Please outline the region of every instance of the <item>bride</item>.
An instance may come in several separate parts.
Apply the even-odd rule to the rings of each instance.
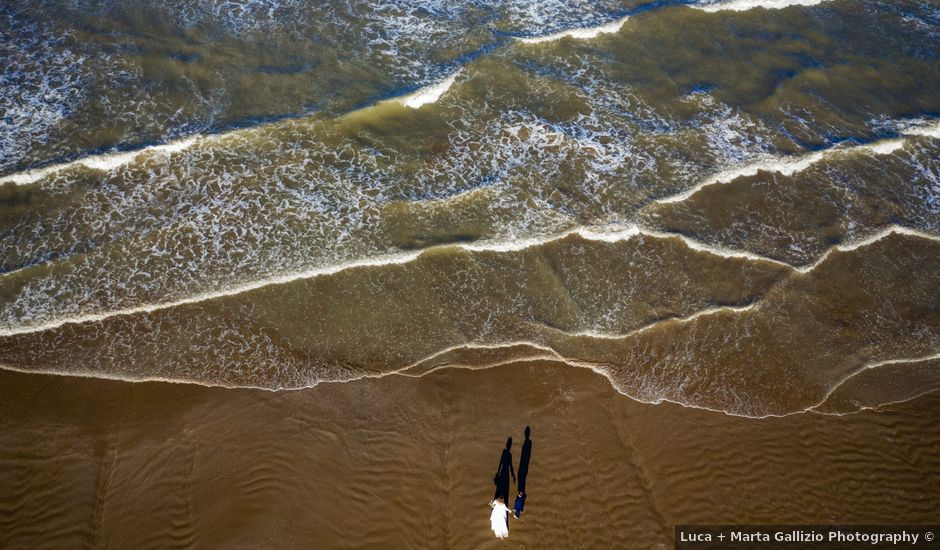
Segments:
[[[503,497],[498,497],[490,503],[493,510],[490,517],[491,527],[497,538],[503,539],[507,537],[509,533],[508,528],[508,517],[510,512],[505,503]]]

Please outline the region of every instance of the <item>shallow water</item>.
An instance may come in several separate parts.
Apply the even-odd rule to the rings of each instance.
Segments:
[[[421,377],[445,367],[544,361],[595,371],[624,397],[649,404],[665,402],[750,418],[818,414],[843,415],[922,397],[937,389],[940,322],[940,5],[937,1],[818,0],[417,2],[409,0],[305,2],[290,0],[170,1],[24,0],[0,6],[0,366],[9,371],[278,390],[401,374]]]

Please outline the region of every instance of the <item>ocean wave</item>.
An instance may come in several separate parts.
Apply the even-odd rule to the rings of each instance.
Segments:
[[[84,66],[90,62],[86,56],[67,45],[69,35],[42,28],[37,24],[21,21],[12,15],[0,13],[0,114],[0,171],[16,165],[26,159],[32,149],[49,142],[64,121],[74,114],[87,98],[87,85]]]
[[[129,376],[105,372],[76,370],[64,371],[40,371],[0,364],[0,370],[23,373],[109,380],[131,383],[143,383],[154,382],[234,389],[249,389],[275,392],[311,389],[323,383],[353,383],[367,379],[379,379],[391,376],[418,378],[446,369],[481,370],[513,365],[519,366],[530,363],[555,362],[571,367],[587,369],[607,380],[618,393],[637,402],[653,405],[668,403],[683,407],[754,420],[767,420],[807,414],[822,414],[828,416],[844,416],[912,400],[937,390],[932,388],[902,398],[880,402],[875,405],[862,405],[851,411],[827,411],[823,408],[845,384],[864,373],[880,367],[935,361],[940,359],[940,354],[931,354],[919,357],[890,359],[863,365],[844,378],[830,385],[823,398],[816,403],[791,411],[775,413],[750,414],[670,397],[649,398],[634,394],[619,384],[609,365],[566,356],[549,345],[526,340],[483,344],[472,342],[450,346],[400,368],[381,373],[362,373],[349,378],[313,380],[306,384],[288,387],[273,387],[255,384],[229,383],[212,383],[180,377],[148,376]],[[484,357],[490,352],[514,351],[520,349],[523,353],[506,358],[482,363],[472,360],[445,360],[449,353],[471,351],[474,357]]]
[[[443,249],[458,249],[470,252],[496,252],[501,253],[516,252],[574,236],[590,241],[597,241],[610,243],[645,237],[661,239],[678,239],[689,249],[723,258],[763,262],[787,268],[795,272],[808,273],[823,265],[833,253],[853,251],[894,235],[902,235],[940,242],[940,236],[898,226],[888,227],[856,242],[839,244],[830,248],[813,264],[799,268],[774,259],[747,252],[713,246],[695,241],[680,234],[646,230],[636,225],[617,229],[581,227],[557,235],[506,242],[440,245],[417,251],[379,256],[279,275],[226,288],[169,301],[93,313],[85,313],[0,329],[0,337],[4,337],[40,332],[71,324],[99,322],[114,317],[153,312],[245,293],[262,288],[330,275],[359,268],[406,264],[416,260],[426,253]]]
[[[145,156],[168,155],[183,151],[205,138],[201,136],[192,136],[163,144],[155,145],[136,150],[93,155],[65,163],[53,165],[47,167],[11,174],[0,178],[0,185],[10,183],[17,185],[26,185],[35,183],[51,175],[80,166],[102,172],[109,172],[132,163]]]
[[[853,380],[872,370],[890,366],[933,361],[940,360],[940,352],[923,356],[906,358],[895,358],[886,360],[882,360],[864,364],[854,369],[849,373],[831,386],[819,403],[808,408],[808,410],[819,412],[822,407],[832,398],[834,394]]]
[[[730,11],[744,11],[761,8],[768,9],[781,9],[792,6],[813,6],[829,0],[719,0],[714,2],[704,2],[690,5],[696,9],[709,12]]]
[[[429,85],[417,91],[398,100],[407,107],[414,109],[418,109],[425,105],[437,102],[444,93],[446,93],[455,82],[461,71],[457,71],[439,82]]]
[[[625,333],[612,333],[593,330],[573,332],[565,331],[553,327],[549,327],[552,331],[560,333],[566,337],[605,340],[624,340],[650,330],[654,330],[665,325],[676,323],[680,324],[689,323],[706,316],[727,313],[740,313],[760,307],[760,301],[755,302],[741,306],[717,306],[704,309],[685,316],[677,316],[660,319]]]
[[[629,15],[620,19],[604,24],[592,27],[570,29],[542,36],[530,37],[517,37],[516,40],[525,44],[535,44],[558,40],[565,38],[572,38],[581,40],[586,39],[592,39],[604,34],[611,34],[619,31],[629,18]]]
[[[12,324],[29,317],[35,319],[84,318],[87,311],[135,311],[134,303],[151,303],[153,294],[164,294],[169,304],[195,296],[204,296],[206,287],[222,285],[236,293],[255,288],[251,281],[279,280],[278,272],[294,274],[287,278],[311,276],[337,265],[357,266],[357,258],[388,258],[381,249],[367,246],[342,249],[360,238],[357,228],[369,226],[363,222],[370,206],[397,200],[386,180],[390,169],[376,165],[360,171],[346,161],[343,168],[322,175],[338,184],[334,189],[324,188],[322,182],[298,186],[293,181],[312,181],[305,163],[297,166],[299,173],[281,180],[281,168],[272,175],[269,163],[261,162],[259,167],[271,189],[265,191],[254,185],[246,188],[250,195],[225,187],[244,178],[251,182],[251,172],[244,163],[239,164],[242,173],[237,176],[213,174],[204,183],[198,174],[180,173],[180,168],[194,169],[211,162],[215,153],[201,145],[185,150],[193,156],[177,158],[173,164],[150,169],[166,171],[167,183],[176,182],[164,189],[155,184],[132,190],[130,195],[115,195],[113,186],[103,186],[101,199],[93,202],[98,206],[114,202],[115,213],[132,224],[122,229],[107,221],[112,217],[92,212],[82,217],[82,224],[94,223],[110,239],[119,238],[121,230],[129,236],[148,233],[147,227],[155,224],[164,226],[155,246],[153,237],[147,237],[149,264],[136,263],[129,267],[138,289],[120,280],[123,270],[113,268],[106,274],[99,273],[100,263],[90,256],[87,262],[93,273],[73,268],[71,279],[58,281],[48,277],[31,285],[7,309],[5,319]],[[474,132],[461,139],[466,153],[449,156],[449,164],[437,174],[450,188],[481,189],[475,182],[492,181],[484,202],[505,201],[507,187],[501,184],[515,166],[532,166],[549,174],[555,170],[553,159],[571,156],[564,148],[546,156],[551,149],[571,146],[577,157],[590,159],[586,184],[599,187],[611,175],[619,175],[625,166],[618,159],[629,159],[630,144],[628,135],[622,142],[614,135],[602,132],[595,134],[585,129],[601,124],[600,120],[585,119],[572,128],[517,114],[500,118],[493,135],[513,136],[512,140],[487,141]],[[270,249],[279,255],[271,259],[252,250],[260,245],[244,245],[257,237],[263,243],[277,236],[269,220],[261,227],[241,228],[248,207],[257,204],[257,212],[270,212],[270,205],[282,203],[278,208],[294,216],[283,220],[285,238],[289,234],[295,235],[293,242],[309,242],[308,238],[298,239],[292,219],[305,219],[304,226],[310,228],[312,235],[342,233],[332,240],[338,249],[320,248],[319,266],[308,268],[285,262],[289,252],[283,247]],[[536,219],[538,213],[526,208],[524,216],[514,215],[512,223],[493,238],[485,238],[480,242],[460,245],[469,251],[522,249],[546,241],[544,236],[570,233],[571,222],[553,224]],[[684,236],[626,225],[612,232],[587,229],[583,235],[588,239],[622,240],[643,233],[661,238],[680,237],[691,248],[712,254],[769,262],[790,267],[794,265],[760,254],[749,253],[733,247],[711,246]],[[428,174],[410,172],[407,191],[428,187],[417,198],[430,207],[447,208],[449,204],[426,203],[440,191],[429,192],[438,185],[437,180],[422,181]],[[51,298],[76,289],[89,280],[102,280],[101,286],[120,289],[120,296],[113,300],[107,295],[69,295],[69,300]],[[189,248],[194,248],[193,238],[197,237],[200,252],[195,259],[175,259],[173,242],[162,243],[177,226],[186,231],[179,233]],[[156,192],[183,202],[191,195],[197,201],[183,210],[176,206],[167,211],[163,202],[160,212],[147,214],[146,209]],[[229,263],[243,270],[239,277],[210,281],[197,278],[208,270],[221,271]],[[177,273],[176,264],[185,271],[171,281],[154,278],[141,284],[140,270]],[[233,233],[243,245],[232,251],[238,255],[213,259]],[[328,167],[334,158],[349,157],[356,151],[337,148],[327,158],[311,157],[319,167]],[[310,225],[310,212],[327,217],[321,226]],[[190,211],[199,217],[179,222],[179,214]],[[476,172],[482,167],[499,168],[497,175]],[[481,157],[478,153],[485,152],[494,144],[498,155]],[[235,158],[223,147],[220,158]],[[545,204],[546,213],[554,212],[558,206]],[[504,207],[515,211],[516,198]],[[226,221],[229,215],[240,223],[235,226]],[[59,303],[67,304],[73,311],[61,310]],[[137,256],[137,252],[125,252],[121,256]],[[250,148],[252,141],[248,139],[242,146]],[[163,219],[165,213],[174,213],[172,218]],[[473,148],[473,144],[482,142],[485,146]],[[15,265],[37,265],[26,261]],[[10,270],[2,278],[19,272]],[[151,220],[141,214],[160,217]],[[369,154],[372,163],[379,157]],[[442,196],[462,196],[448,192]],[[296,251],[297,258],[307,256]],[[206,234],[209,229],[219,234]],[[350,204],[359,205],[350,211]]]
[[[45,331],[68,324],[99,322],[114,317],[153,312],[245,293],[262,288],[330,275],[359,268],[406,264],[416,260],[426,253],[444,249],[457,249],[472,252],[487,252],[508,253],[515,252],[576,236],[586,240],[611,243],[624,241],[639,237],[647,237],[663,239],[678,239],[690,249],[724,258],[766,262],[791,268],[778,261],[749,253],[719,248],[696,242],[681,235],[644,230],[636,225],[622,228],[576,228],[560,234],[507,241],[480,243],[438,245],[425,249],[408,252],[375,256],[328,266],[318,267],[290,273],[286,273],[217,290],[197,294],[180,299],[92,313],[85,313],[0,329],[0,337]]]
[[[378,98],[382,90],[421,87],[433,98],[432,89],[481,54],[505,46],[505,36],[518,36],[520,42],[538,42],[566,37],[587,39],[618,30],[626,20],[623,3],[615,1],[579,2],[515,0],[508,2],[485,0],[463,3],[438,1],[386,0],[375,2],[352,0],[317,6],[293,0],[227,0],[219,3],[202,0],[173,0],[140,8],[108,3],[76,1],[70,3],[74,12],[90,12],[130,37],[135,29],[121,27],[129,21],[152,12],[164,14],[186,29],[194,27],[220,28],[238,40],[249,40],[245,33],[264,32],[267,47],[291,45],[300,37],[316,36],[324,45],[323,52],[350,51],[349,66],[373,70],[377,84],[375,90],[363,93],[362,101]],[[121,127],[129,127],[110,142],[95,144],[91,149],[123,148],[129,143],[165,141],[197,133],[208,127],[218,128],[246,122],[252,116],[241,118],[229,107],[239,99],[229,94],[227,83],[239,81],[240,76],[216,71],[192,86],[179,113],[163,112],[154,104],[144,105],[146,98],[132,93],[105,98],[110,102],[102,119],[121,116]],[[90,93],[88,84],[75,81],[57,90],[55,85],[35,97],[50,98],[62,96],[63,102],[47,102],[42,112],[23,113],[22,119],[31,118],[37,143],[49,140],[49,132],[72,112],[86,109],[76,96]],[[705,10],[777,7],[807,2],[778,2],[766,0],[691,4]],[[317,97],[304,98],[303,108],[321,109],[318,97],[346,97],[343,89],[316,89]],[[71,64],[91,63],[105,55],[91,48],[88,53],[74,53]],[[0,129],[0,138],[9,137],[3,149],[10,152],[23,147],[24,140]],[[303,59],[302,66],[328,66],[337,60],[327,57]],[[635,10],[658,9],[686,2],[644,4]],[[51,76],[72,79],[95,73],[98,69]],[[288,112],[258,114],[257,119],[299,114],[299,108]],[[37,158],[25,165],[38,165],[57,155],[37,153]],[[123,88],[139,87],[142,73],[130,77]],[[199,91],[211,84],[214,92],[201,99]],[[337,102],[347,108],[362,103],[351,100]],[[414,104],[427,104],[420,97],[410,98]],[[44,64],[51,67],[61,63],[50,58]],[[145,47],[137,42],[128,45],[129,50]],[[72,157],[76,151],[63,151],[64,155]],[[18,101],[18,106],[29,105],[31,101]]]
[[[801,172],[824,160],[856,154],[889,155],[904,147],[907,141],[904,137],[876,141],[866,144],[843,147],[839,146],[821,151],[817,151],[793,158],[777,157],[767,157],[753,162],[716,173],[704,179],[693,187],[683,192],[656,200],[656,202],[664,204],[681,202],[689,199],[704,188],[712,185],[728,183],[738,178],[754,176],[761,172],[772,172],[787,176]],[[940,120],[913,126],[902,131],[905,136],[917,137],[940,138]]]

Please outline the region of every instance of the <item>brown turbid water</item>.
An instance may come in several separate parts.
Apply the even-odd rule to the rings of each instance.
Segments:
[[[488,525],[493,470],[509,435],[517,462],[527,424],[533,440],[526,512],[503,545],[536,548],[668,548],[680,523],[926,523],[940,518],[940,396],[940,4],[935,0],[416,1],[202,0],[13,0],[0,10],[0,548],[484,547],[497,544]]]

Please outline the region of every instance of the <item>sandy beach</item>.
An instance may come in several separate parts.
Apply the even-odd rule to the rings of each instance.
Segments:
[[[606,380],[589,371],[550,363],[520,363],[485,370],[443,369],[419,378],[392,376],[285,392],[211,388],[182,384],[121,382],[5,372],[0,374],[2,429],[0,531],[4,548],[100,547],[353,548],[671,548],[675,523],[930,522],[940,505],[940,426],[936,393],[877,412],[832,416],[812,413],[758,420],[665,404],[640,404],[614,392]],[[487,528],[493,477],[505,437],[513,436],[516,465],[526,424],[532,427],[533,448],[523,521],[511,521],[509,540],[497,542]]]

